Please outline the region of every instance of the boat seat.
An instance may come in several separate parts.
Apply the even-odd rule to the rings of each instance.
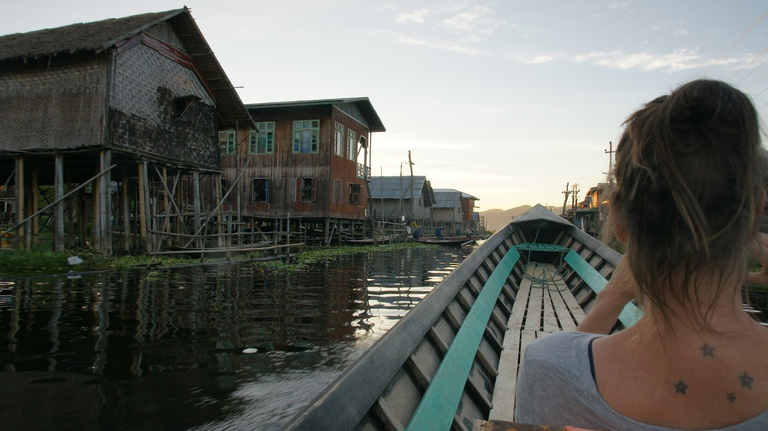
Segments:
[[[489,415],[489,419],[511,421],[514,409],[516,381],[519,363],[528,344],[536,339],[561,330],[575,330],[578,325],[586,316],[554,265],[531,262],[527,266],[508,322],[499,364],[499,375],[496,380],[493,397],[493,407]]]

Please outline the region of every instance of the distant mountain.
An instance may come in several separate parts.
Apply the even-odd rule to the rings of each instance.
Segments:
[[[529,205],[525,205],[505,210],[497,209],[492,209],[485,211],[479,212],[480,217],[485,219],[486,229],[496,231],[502,228],[509,223],[515,218],[533,207]]]

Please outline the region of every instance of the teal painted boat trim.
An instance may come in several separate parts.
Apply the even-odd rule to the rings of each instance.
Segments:
[[[479,346],[497,299],[509,275],[520,257],[520,253],[512,247],[506,254],[488,279],[462,324],[425,393],[406,430],[411,431],[434,430],[446,431],[450,429]]]
[[[607,285],[607,280],[574,250],[570,250],[564,259],[595,293],[599,293]],[[625,328],[632,326],[642,316],[642,312],[633,303],[627,303],[619,316],[619,321],[623,324]]]

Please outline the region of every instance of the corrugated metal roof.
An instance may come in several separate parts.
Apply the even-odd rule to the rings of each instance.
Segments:
[[[114,46],[121,41],[126,40],[159,23],[167,21],[173,26],[179,38],[185,46],[187,54],[194,58],[217,99],[220,128],[232,127],[237,121],[252,121],[240,98],[191,15],[187,7],[180,9],[154,13],[149,13],[88,23],[81,23],[55,28],[0,36],[0,63],[16,62],[26,64],[35,61],[47,61],[52,58],[76,54],[97,54]]]
[[[369,187],[371,199],[400,199],[401,195],[405,199],[410,199],[411,195],[410,188],[410,176],[388,176],[384,177],[370,177]],[[413,176],[413,194],[415,198],[422,197],[424,187],[429,184],[425,176]]]
[[[374,108],[368,97],[357,97],[355,98],[323,99],[315,100],[308,100],[247,104],[245,108],[252,109],[272,109],[291,108],[309,106],[337,105],[348,104],[354,104],[366,118],[369,124],[369,130],[372,132],[385,132],[386,130],[380,118]]]
[[[434,194],[436,201],[432,208],[455,208],[461,206],[461,192],[453,189],[434,189]]]

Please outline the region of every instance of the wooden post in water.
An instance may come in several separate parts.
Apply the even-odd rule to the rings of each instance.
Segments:
[[[193,171],[193,198],[194,216],[194,227],[193,231],[196,232],[200,229],[201,225],[201,217],[200,210],[201,212],[200,183],[200,173],[197,171]],[[203,245],[199,237],[196,242],[196,246],[199,248]],[[206,232],[207,235],[207,229]]]
[[[101,194],[100,192],[101,182],[97,180],[92,183],[92,188],[91,199],[92,203],[91,212],[91,219],[92,223],[90,235],[91,235],[91,246],[98,251],[101,247],[100,235],[100,209],[101,205],[100,200]],[[96,172],[99,173],[98,164],[97,164]]]
[[[138,185],[139,199],[138,203],[139,209],[140,239],[143,251],[148,254],[151,250],[148,240],[148,231],[147,219],[148,215],[147,200],[148,199],[147,180],[146,172],[147,166],[146,162],[139,162],[138,167]]]
[[[99,178],[100,188],[100,234],[101,248],[103,255],[108,256],[112,254],[112,220],[111,216],[112,212],[111,195],[110,191],[111,181],[111,172],[110,170]],[[103,172],[109,168],[111,164],[111,150],[100,151],[100,167],[99,172]]]
[[[25,200],[24,191],[24,157],[17,157],[15,161],[16,162],[15,195],[15,202],[16,224],[20,223],[25,219],[24,204]],[[17,230],[16,239],[15,243],[17,248],[20,249],[26,245],[26,242],[24,238],[24,229],[23,227]]]
[[[31,172],[31,183],[30,192],[28,197],[29,203],[29,214],[34,214],[38,212],[39,192],[39,184],[37,164],[33,164]],[[35,216],[29,225],[29,231],[27,235],[27,241],[28,245],[26,249],[30,250],[32,246],[37,243],[37,240],[39,228],[39,224],[40,216]]]
[[[55,156],[54,179],[54,199],[61,202],[56,204],[55,209],[54,247],[54,252],[62,252],[64,249],[64,208],[65,204],[62,198],[64,195],[64,177],[63,156],[58,153]]]
[[[122,173],[121,194],[121,199],[122,231],[122,251],[129,254],[130,248],[130,238],[131,234],[130,230],[130,215],[129,190],[129,178],[127,173],[124,169]]]
[[[217,207],[218,207],[216,215],[217,219],[217,239],[218,247],[223,247],[224,240],[222,236],[223,235],[222,226],[222,209],[223,205],[221,203],[222,198],[221,181],[221,175],[215,175],[215,183],[214,187]],[[231,211],[228,218],[228,233],[231,235],[231,215]]]

